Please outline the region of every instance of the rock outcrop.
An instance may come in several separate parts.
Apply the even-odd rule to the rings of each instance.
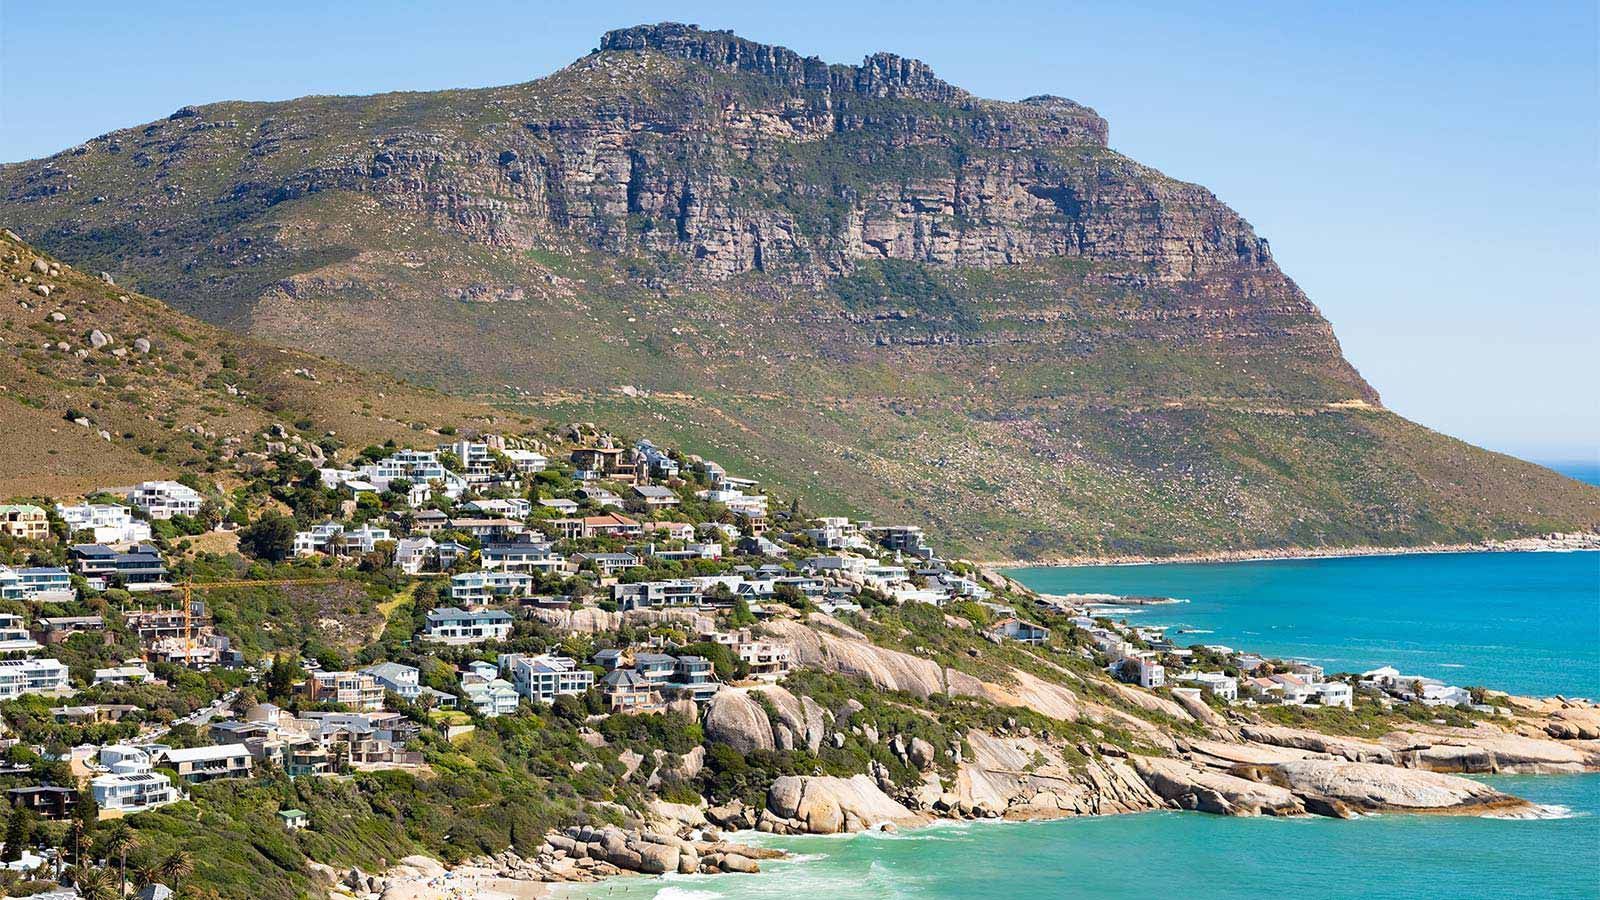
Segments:
[[[706,705],[704,728],[707,740],[725,744],[743,753],[777,749],[772,727],[764,708],[746,693],[735,690],[724,690],[718,692]]]
[[[826,776],[784,776],[775,780],[768,792],[767,808],[760,816],[756,826],[759,830],[780,833],[803,833],[828,834],[869,830],[888,824],[897,826],[921,824],[927,821],[927,817],[914,812],[888,796],[872,779],[864,775],[856,775],[849,778]]]
[[[1527,807],[1527,802],[1500,792],[1478,782],[1455,776],[1374,763],[1308,759],[1282,763],[1257,771],[1305,800],[1314,811],[1328,811],[1336,815],[1341,809],[1362,812],[1394,812],[1478,813]]]

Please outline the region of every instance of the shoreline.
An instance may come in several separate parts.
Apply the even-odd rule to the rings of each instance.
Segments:
[[[1600,532],[1577,532],[1572,533],[1471,543],[1388,546],[1368,545],[1334,548],[1308,548],[1302,547],[1199,551],[1169,555],[1122,554],[1049,557],[1027,560],[985,560],[975,563],[982,568],[1003,573],[1007,570],[1029,568],[1066,568],[1176,564],[1212,564],[1421,555],[1497,552],[1575,552],[1600,550]]]

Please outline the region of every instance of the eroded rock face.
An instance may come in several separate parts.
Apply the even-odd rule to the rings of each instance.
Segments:
[[[1246,739],[1260,743],[1330,754],[1353,761],[1391,764],[1395,762],[1393,752],[1385,745],[1282,726],[1260,725],[1246,725],[1239,730]]]
[[[1277,764],[1271,768],[1272,776],[1294,794],[1323,801],[1330,801],[1358,811],[1388,811],[1470,813],[1527,806],[1526,802],[1502,793],[1478,782],[1456,776],[1372,763],[1308,759]]]
[[[1262,815],[1297,815],[1307,811],[1303,802],[1287,788],[1198,767],[1180,760],[1146,757],[1132,758],[1134,769],[1155,793],[1176,807],[1215,814],[1245,816]]]

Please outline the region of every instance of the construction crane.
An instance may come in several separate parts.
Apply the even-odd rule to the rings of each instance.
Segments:
[[[322,578],[316,579],[231,580],[200,582],[185,580],[182,585],[183,595],[184,666],[189,666],[192,660],[193,638],[193,591],[198,590],[207,590],[220,588],[309,585],[322,585],[340,582],[339,578]]]

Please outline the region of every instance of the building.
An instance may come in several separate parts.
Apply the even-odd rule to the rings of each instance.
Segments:
[[[170,590],[173,586],[167,580],[168,571],[158,548],[149,544],[134,545],[126,551],[117,551],[103,544],[78,544],[70,548],[74,569],[89,582],[90,587],[98,591],[116,585],[132,592]]]
[[[678,476],[680,472],[680,463],[665,452],[656,447],[648,440],[639,440],[635,447],[636,455],[645,472],[656,478],[668,479]]]
[[[145,481],[134,487],[127,496],[128,501],[147,515],[150,519],[161,520],[169,519],[175,515],[198,516],[203,502],[202,494],[175,481]]]
[[[548,467],[548,458],[533,450],[517,448],[509,448],[504,451],[505,455],[511,462],[516,471],[526,474],[538,473]]]
[[[517,713],[520,705],[520,697],[516,689],[511,683],[497,677],[488,677],[476,672],[463,673],[461,681],[462,690],[467,700],[480,716],[490,718]]]
[[[416,699],[420,693],[419,670],[414,667],[392,662],[383,662],[360,670],[362,674],[368,675],[375,679],[384,690],[395,694],[408,701]]]
[[[632,669],[616,669],[609,672],[601,679],[600,689],[612,713],[640,713],[660,711],[664,706],[661,694],[656,684],[648,681]]]
[[[13,700],[26,694],[40,694],[66,692],[70,689],[68,668],[58,660],[50,658],[0,660],[0,700]]]
[[[18,539],[31,540],[42,540],[50,537],[50,527],[47,513],[43,508],[29,504],[0,504],[0,532]]]
[[[0,564],[0,599],[12,599],[45,602],[69,602],[77,596],[69,572],[62,567],[31,567],[14,569]]]
[[[45,644],[56,644],[64,642],[74,634],[95,633],[104,633],[107,629],[102,616],[84,616],[46,617],[37,619],[34,634],[36,639]]]
[[[495,640],[504,640],[510,635],[513,625],[513,620],[510,614],[502,610],[469,610],[453,607],[434,608],[428,612],[422,637],[427,640],[450,644],[469,644]]]
[[[1048,641],[1050,633],[1049,629],[1015,617],[1005,617],[993,623],[986,633],[997,640],[1008,639],[1031,645],[1042,645]]]
[[[593,447],[574,450],[569,458],[576,470],[575,476],[581,480],[600,479],[631,483],[637,479],[638,472],[632,451],[624,448]]]
[[[154,683],[157,679],[141,660],[133,659],[120,666],[96,669],[93,676],[92,685],[97,686],[105,684],[120,685],[145,684]]]
[[[499,658],[500,672],[508,678],[520,696],[534,702],[552,703],[557,696],[582,694],[594,685],[594,673],[577,666],[576,661],[568,657],[545,655],[531,657],[520,654],[502,654]]]
[[[642,534],[642,528],[636,520],[617,513],[608,513],[601,515],[577,518],[552,520],[551,524],[557,528],[565,539],[583,539],[599,537],[635,537]]]
[[[305,686],[305,693],[311,702],[334,702],[359,710],[382,710],[384,700],[384,688],[375,677],[364,672],[348,671],[318,671],[310,673]]]
[[[90,782],[91,794],[103,817],[140,812],[169,804],[180,799],[178,790],[165,775],[146,770],[134,772],[104,774],[94,778]]]
[[[466,605],[482,605],[494,600],[528,596],[533,592],[534,580],[531,575],[521,572],[493,571],[477,571],[458,574],[451,577],[451,600]]]
[[[168,766],[174,769],[183,781],[197,783],[223,778],[249,777],[252,772],[252,755],[242,742],[221,745],[165,750],[161,754]]]
[[[668,488],[657,485],[635,485],[631,490],[632,495],[651,509],[669,508],[679,505],[680,500],[677,494]]]
[[[640,558],[629,552],[618,552],[614,553],[585,553],[575,554],[572,558],[573,562],[579,566],[592,565],[601,577],[612,577],[628,569],[641,565]]]
[[[1194,684],[1207,692],[1228,703],[1236,702],[1238,695],[1238,684],[1237,679],[1220,673],[1204,672],[1190,672],[1178,676],[1178,680]]]
[[[1113,672],[1120,680],[1151,689],[1164,686],[1166,682],[1164,666],[1150,658],[1142,656],[1130,656],[1117,660],[1111,667]]]
[[[281,823],[286,830],[295,831],[307,829],[310,825],[309,815],[306,811],[295,808],[279,810],[277,814]]]
[[[697,581],[689,579],[678,579],[667,581],[652,581],[613,585],[613,596],[622,610],[693,606],[699,606],[702,601],[702,588]]]
[[[31,652],[41,649],[41,645],[33,640],[27,628],[24,617],[10,613],[0,613],[0,653],[11,652]]]
[[[419,574],[425,569],[430,558],[434,556],[438,545],[430,536],[401,538],[396,544],[395,557],[395,567],[409,576]]]
[[[134,519],[129,508],[114,504],[84,504],[69,506],[57,503],[56,509],[58,514],[67,524],[74,536],[85,531],[92,532],[94,542],[103,544],[118,545],[137,543],[150,540],[152,536],[151,528],[147,522]]]
[[[562,555],[553,551],[551,544],[537,539],[530,533],[521,535],[510,541],[484,543],[480,549],[480,564],[484,570],[529,573],[548,573],[559,572],[565,567],[566,561]]]
[[[8,800],[13,808],[26,808],[41,818],[49,820],[63,820],[71,818],[77,803],[77,792],[74,788],[52,785],[38,785],[8,789],[7,794]]]

